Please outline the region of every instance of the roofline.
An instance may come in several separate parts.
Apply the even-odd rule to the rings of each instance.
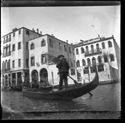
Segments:
[[[24,28],[33,32],[37,34],[42,35],[29,29],[25,27],[21,27],[19,28],[18,28],[15,32],[23,28]],[[14,32],[12,31],[2,36],[1,38],[5,37],[5,36],[10,34]]]
[[[49,36],[50,37],[58,40],[69,45],[72,45],[68,43],[59,39],[55,37],[50,35],[51,34],[43,34],[45,35],[41,35],[40,37],[35,38],[31,40],[28,41],[31,41],[38,38],[45,36]]]
[[[84,44],[85,43],[80,43],[72,45],[75,47],[73,48],[76,48],[82,46],[88,45],[91,44],[98,42],[105,41],[111,39],[115,40],[114,39],[114,36],[111,37],[103,38],[102,38],[96,41],[90,42],[88,42]],[[88,39],[87,41],[89,41]]]

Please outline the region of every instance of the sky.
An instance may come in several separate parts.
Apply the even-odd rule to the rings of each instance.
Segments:
[[[43,34],[52,34],[56,37],[64,41],[68,40],[70,44],[71,43],[77,43],[81,41],[79,40],[86,40],[94,38],[96,38],[98,34],[102,37],[111,37],[113,34],[120,48],[120,6],[73,6],[71,7],[2,7],[1,10],[1,36],[2,36],[12,31],[12,29],[16,27],[16,28],[25,27],[30,29],[34,28],[36,31],[37,27]]]

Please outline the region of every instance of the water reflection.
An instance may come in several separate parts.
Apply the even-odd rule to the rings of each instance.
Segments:
[[[81,111],[79,110],[86,111],[107,111],[120,111],[120,91],[119,84],[112,84],[114,85],[109,85],[99,86],[94,90],[92,91],[93,95],[94,96],[89,96],[91,95],[87,94],[71,101],[66,101],[48,100],[37,100],[29,98],[23,96],[21,92],[2,92],[2,104],[11,108],[11,109],[23,112],[40,111],[40,112],[45,111]]]

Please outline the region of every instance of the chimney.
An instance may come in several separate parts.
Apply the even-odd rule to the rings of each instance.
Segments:
[[[68,43],[68,40],[65,41]]]
[[[42,31],[40,31],[41,36],[42,35]]]
[[[16,28],[13,28],[12,30],[13,32],[19,29]]]
[[[39,33],[39,29],[37,27],[37,33]]]
[[[34,28],[32,28],[32,31],[35,32]]]

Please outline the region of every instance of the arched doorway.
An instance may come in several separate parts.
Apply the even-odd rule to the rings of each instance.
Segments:
[[[42,85],[43,87],[43,85],[47,86],[48,84],[48,73],[46,69],[44,68],[40,70],[40,85]]]
[[[32,78],[32,83],[37,84],[38,82],[38,74],[37,70],[33,70],[31,74]]]

